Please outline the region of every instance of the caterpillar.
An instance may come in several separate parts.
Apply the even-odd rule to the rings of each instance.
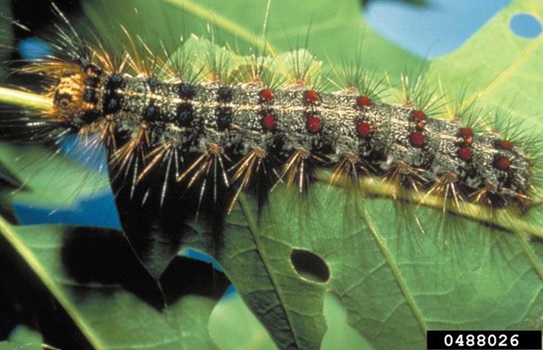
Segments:
[[[80,37],[71,38],[58,44],[57,50],[68,53],[68,61],[57,57],[31,62],[20,70],[25,73],[38,73],[52,81],[45,93],[52,105],[35,120],[27,122],[31,127],[48,129],[44,136],[54,141],[68,134],[89,135],[99,133],[99,141],[107,146],[111,165],[121,174],[133,165],[132,186],[161,163],[176,163],[177,182],[191,184],[213,172],[213,186],[229,186],[239,180],[237,194],[241,193],[267,163],[276,163],[266,172],[278,174],[278,180],[298,187],[301,193],[308,184],[312,169],[319,167],[335,170],[332,178],[374,176],[383,178],[395,188],[395,193],[401,188],[438,194],[455,205],[466,201],[492,209],[512,206],[524,212],[533,204],[534,160],[522,147],[493,133],[476,134],[472,127],[464,126],[457,120],[450,121],[431,118],[425,110],[432,101],[404,101],[403,106],[380,103],[370,94],[376,90],[364,71],[344,72],[346,80],[342,90],[331,93],[319,88],[318,63],[305,51],[294,52],[287,60],[292,65],[289,77],[274,76],[269,70],[269,57],[250,57],[245,63],[250,71],[249,82],[236,82],[235,72],[225,69],[227,57],[220,48],[209,46],[211,52],[202,67],[191,67],[186,63],[195,59],[187,54],[178,62],[170,62],[170,76],[163,80],[143,63],[135,61],[139,54],[136,42],[124,49],[128,54],[122,59],[111,56],[99,46],[85,45]],[[147,61],[169,63],[159,56],[150,56]],[[214,188],[215,201],[218,189]]]
[[[323,182],[327,188],[338,187],[357,194],[356,205],[364,207],[369,201],[387,201],[406,208],[427,207],[452,219],[467,218],[469,222],[490,227],[497,234],[506,231],[518,236],[542,237],[540,225],[530,220],[539,202],[538,186],[539,168],[537,137],[515,137],[515,129],[493,131],[478,124],[495,111],[479,110],[469,99],[450,107],[448,90],[427,86],[421,77],[405,75],[401,80],[401,100],[394,102],[382,95],[387,80],[361,68],[359,56],[323,74],[323,63],[303,44],[284,54],[269,54],[257,47],[248,55],[242,55],[205,38],[183,36],[180,50],[164,49],[158,52],[138,36],[127,32],[112,45],[99,39],[83,37],[57,8],[57,15],[62,23],[57,29],[57,39],[52,41],[56,54],[39,60],[32,60],[18,70],[24,74],[38,74],[45,78],[44,88],[31,95],[19,89],[7,89],[26,99],[37,98],[40,102],[29,102],[34,110],[15,120],[27,138],[21,141],[56,143],[70,135],[78,135],[87,147],[105,146],[123,229],[144,263],[151,248],[139,248],[138,234],[148,230],[166,242],[159,247],[174,256],[180,245],[175,239],[191,241],[174,231],[201,226],[212,232],[213,248],[199,245],[216,257],[234,280],[247,271],[233,270],[228,259],[229,235],[240,215],[238,207],[256,194],[257,212],[275,204],[269,198],[293,189],[298,197],[310,196]],[[271,325],[274,320],[264,320],[281,346],[311,347],[321,341],[313,339],[304,344],[303,337],[290,334],[291,328]],[[288,242],[289,255],[280,259],[300,270],[297,258],[312,256],[302,247],[303,238],[284,238],[283,233],[270,237]],[[333,285],[335,271],[324,263],[327,272],[312,278],[302,276],[297,283],[307,290],[322,290],[319,283]],[[369,212],[357,217],[364,219],[368,236],[377,235]],[[315,266],[325,257],[326,247],[319,247]],[[371,251],[357,255],[361,261],[372,261]],[[166,267],[151,267],[152,274],[158,278]],[[388,248],[376,237],[377,244],[387,258]],[[443,105],[455,111],[441,119]],[[401,276],[395,274],[401,292],[406,293]],[[349,309],[351,317],[364,307],[358,305]],[[416,316],[421,331],[431,328]],[[406,297],[410,309],[417,310],[416,302]],[[124,41],[121,50],[115,53],[111,47]],[[361,333],[370,337],[379,332],[372,329]],[[432,225],[416,222],[421,231]],[[321,332],[321,319],[317,317],[315,328]],[[382,347],[389,342],[371,338]],[[191,222],[194,213],[205,218]],[[282,223],[273,222],[273,232]],[[331,203],[326,213],[336,210]],[[249,276],[257,278],[260,270]]]

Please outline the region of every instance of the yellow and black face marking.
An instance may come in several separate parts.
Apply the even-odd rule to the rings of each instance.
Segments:
[[[60,121],[76,127],[84,127],[100,118],[102,113],[101,108],[99,104],[101,100],[100,86],[102,73],[95,65],[90,65],[82,69],[78,67],[77,71],[68,71],[58,79],[58,84],[52,87],[53,103],[53,107],[49,114]]]

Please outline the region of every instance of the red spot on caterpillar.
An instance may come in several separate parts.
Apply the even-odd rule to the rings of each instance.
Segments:
[[[501,149],[504,150],[512,150],[513,146],[511,142],[506,140],[499,140],[496,142],[496,146]]]
[[[305,102],[309,103],[310,104],[316,104],[319,102],[320,98],[320,97],[319,93],[313,90],[306,90],[304,94]]]
[[[372,103],[372,101],[369,97],[365,96],[358,96],[356,102],[358,107],[371,107]]]
[[[419,121],[423,121],[427,120],[427,116],[426,115],[423,111],[418,110],[414,110],[411,112],[411,116],[416,120]]]
[[[311,133],[316,133],[320,131],[321,129],[321,119],[317,116],[314,115],[307,118],[307,122],[306,126],[308,131]]]
[[[273,114],[267,114],[262,118],[261,123],[264,130],[268,131],[272,131],[275,127],[276,120]]]
[[[371,124],[370,124],[366,122],[358,122],[357,125],[357,132],[359,137],[361,138],[365,138],[369,137],[372,127],[371,129]]]
[[[473,136],[474,134],[472,129],[470,128],[460,128],[459,132],[459,136],[462,137],[463,137],[463,145],[468,146],[472,145],[473,141]],[[460,155],[461,158],[465,160],[469,160],[464,158]],[[471,156],[471,150],[470,152],[470,158]]]
[[[472,153],[471,148],[467,147],[460,147],[458,150],[458,154],[461,160],[467,161],[471,160]]]
[[[269,89],[262,89],[259,94],[262,103],[263,102],[268,102],[272,100],[273,98],[273,92]]]
[[[468,137],[472,137],[474,134],[472,129],[470,128],[460,128],[459,132],[459,136],[466,138]]]
[[[509,158],[509,157],[504,156],[500,156],[496,158],[494,162],[494,165],[497,169],[506,171],[507,170],[510,168],[511,162]]]
[[[410,135],[410,142],[412,146],[416,148],[420,148],[424,145],[425,139],[425,135],[419,132],[415,132]]]

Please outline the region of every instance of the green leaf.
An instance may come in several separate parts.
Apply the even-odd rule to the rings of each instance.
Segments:
[[[16,176],[21,186],[20,190],[15,191],[15,202],[20,205],[30,205],[57,210],[61,208],[69,208],[75,211],[80,210],[78,200],[87,199],[102,195],[106,191],[110,191],[110,186],[106,174],[97,172],[87,167],[80,162],[52,152],[44,148],[35,146],[1,144],[0,153],[0,162],[3,166],[5,173],[0,175],[5,182],[8,177]],[[9,180],[12,188],[15,184],[15,180]]]
[[[18,349],[39,350],[43,349],[41,343],[31,343],[33,344],[7,341],[0,341],[0,350],[14,350]]]
[[[47,345],[43,343],[42,338],[40,334],[27,328],[23,326],[18,326],[16,330],[14,330],[10,336],[8,341],[0,341],[0,350],[28,349],[32,350],[36,350],[47,349]],[[55,350],[57,349],[52,348],[48,349]]]
[[[233,293],[218,304],[214,309],[210,317],[209,324],[209,328],[210,336],[216,344],[220,344],[221,349],[248,349],[271,350],[276,349],[276,347],[265,329],[242,301],[238,293]]]
[[[127,348],[154,349],[174,349],[215,348],[207,333],[208,318],[217,300],[197,295],[190,295],[170,304],[163,310],[158,310],[120,285],[102,282],[82,281],[74,273],[67,270],[66,254],[68,231],[60,226],[13,226],[0,219],[0,252],[13,251],[27,266],[29,275],[47,290],[41,296],[45,301],[51,296],[62,308],[90,346],[95,349]],[[123,272],[131,276],[136,284],[149,284],[146,288],[152,290],[153,286],[145,278],[145,271],[135,258],[124,265],[128,270]],[[98,267],[97,263],[103,258],[100,252],[90,252],[93,261],[87,263],[87,268],[94,273]],[[101,236],[88,231],[79,233],[90,235],[92,241],[101,240]],[[74,253],[79,257],[84,254],[81,246],[80,250]],[[29,280],[25,288],[36,288]],[[26,269],[22,269],[22,275],[27,276]],[[113,264],[107,268],[114,269],[118,267]],[[19,265],[10,265],[15,269]],[[129,247],[125,241],[124,248]],[[119,235],[120,241],[125,240]],[[66,336],[73,337],[72,333]]]
[[[375,53],[362,55],[360,64],[379,73],[387,72],[392,76],[398,76],[408,67],[420,68],[422,60],[383,39],[369,28],[361,15],[362,9],[359,2],[354,0],[346,1],[340,6],[327,0],[307,1],[270,0],[269,13],[267,13],[267,2],[242,1],[201,3],[193,0],[163,0],[160,6],[144,0],[135,1],[119,1],[112,4],[88,3],[86,9],[89,16],[100,32],[101,36],[125,44],[126,36],[102,13],[109,13],[111,17],[120,20],[128,28],[130,33],[142,33],[146,44],[153,48],[160,48],[162,43],[170,50],[176,50],[180,44],[179,37],[187,38],[191,35],[213,40],[220,45],[225,45],[242,54],[248,54],[256,49],[258,53],[277,54],[305,48],[306,38],[311,53],[327,64],[339,67],[345,58],[355,60],[360,51]],[[153,24],[152,29],[141,25],[146,21]],[[133,16],[134,8],[138,9],[139,16]],[[264,21],[267,24],[263,40]],[[161,48],[154,52],[162,52]]]
[[[348,311],[349,322],[376,348],[392,348],[401,343],[406,348],[418,349],[424,346],[426,329],[514,329],[535,327],[543,310],[541,290],[543,245],[527,243],[522,236],[469,222],[457,223],[460,232],[449,232],[445,241],[436,230],[436,210],[419,208],[417,214],[425,233],[409,230],[402,221],[414,218],[387,219],[397,210],[389,200],[366,199],[361,213],[351,213],[343,190],[316,185],[311,195],[312,202],[293,202],[293,195],[279,190],[273,193],[269,211],[258,225],[243,226],[239,217],[232,215],[221,264],[249,305],[269,328],[281,347],[293,341],[302,348],[318,347],[318,341],[324,333],[322,309],[325,292],[329,291],[339,296]],[[307,250],[321,257],[331,270],[331,277],[326,283],[315,283],[297,272],[291,258],[294,248]],[[304,210],[308,205],[315,206],[318,210]]]

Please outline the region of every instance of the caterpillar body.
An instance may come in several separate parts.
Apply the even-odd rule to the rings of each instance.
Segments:
[[[358,177],[362,175],[384,177],[398,186],[413,190],[440,191],[446,200],[467,201],[493,209],[511,205],[527,211],[533,200],[529,193],[533,185],[533,162],[521,147],[495,133],[475,134],[473,128],[462,126],[460,122],[430,118],[425,110],[408,105],[391,105],[376,101],[357,86],[347,86],[343,91],[327,92],[309,86],[299,79],[275,87],[265,82],[263,60],[258,58],[248,63],[255,74],[249,82],[236,83],[220,79],[221,72],[213,72],[217,81],[197,81],[194,77],[200,68],[173,72],[175,78],[161,79],[154,73],[132,75],[123,68],[131,66],[129,61],[120,62],[116,67],[103,66],[112,59],[97,48],[72,46],[72,41],[63,51],[75,53],[68,61],[58,62],[56,58],[30,63],[23,71],[44,74],[53,81],[48,89],[52,105],[39,122],[58,127],[57,134],[76,133],[87,135],[99,132],[101,141],[108,145],[111,163],[126,167],[137,154],[142,155],[140,172],[135,178],[142,178],[167,155],[177,154],[176,164],[183,164],[177,175],[179,181],[187,178],[190,185],[213,167],[218,167],[220,175],[214,180],[228,186],[237,179],[241,180],[239,194],[258,172],[257,168],[272,159],[279,178],[304,190],[314,168],[318,166],[334,169],[338,174]],[[298,65],[314,68],[314,59],[303,53],[290,58]]]

